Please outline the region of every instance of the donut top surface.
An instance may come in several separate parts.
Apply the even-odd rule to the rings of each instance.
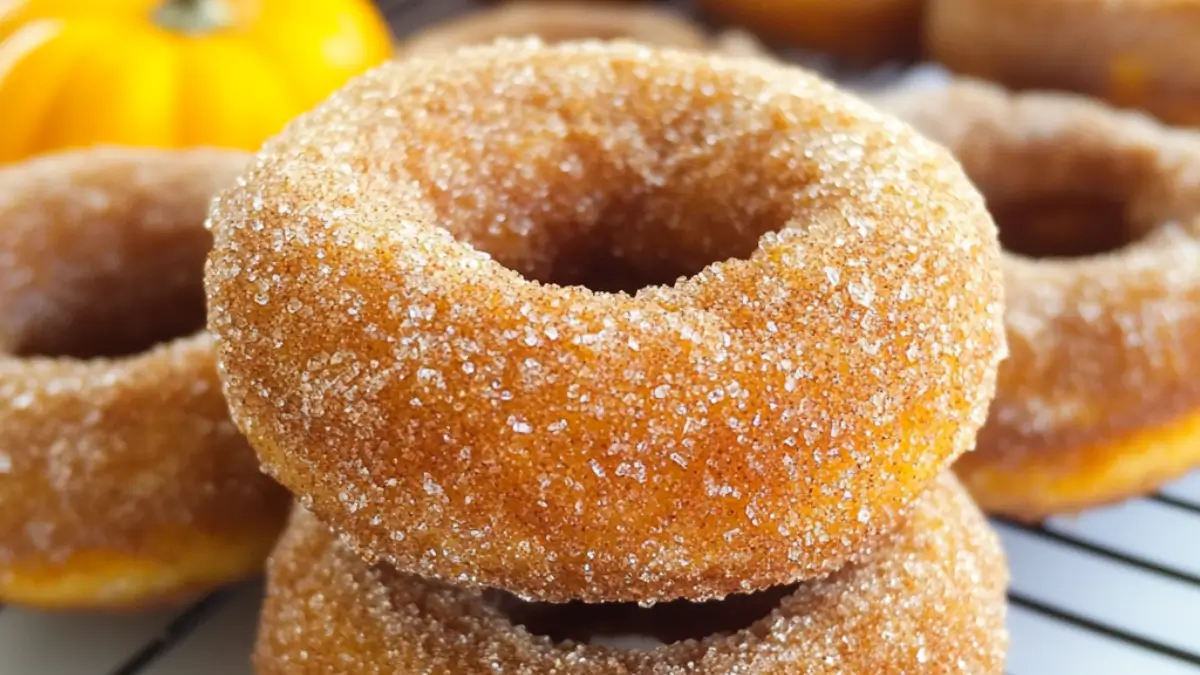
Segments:
[[[56,155],[0,169],[0,328],[0,350],[12,355],[88,358],[136,354],[143,347],[204,329],[205,301],[202,277],[205,257],[211,245],[211,236],[202,226],[208,202],[223,180],[232,180],[249,155],[200,151],[189,154],[128,151],[116,148]]]
[[[512,40],[443,57],[395,62],[356,81],[266,145],[255,167],[217,202],[210,218],[216,241],[207,276],[211,319],[233,415],[271,471],[369,557],[383,556],[402,569],[462,584],[495,585],[542,600],[586,596],[610,600],[714,596],[787,582],[831,570],[892,524],[939,470],[970,445],[984,417],[1004,346],[996,233],[980,199],[948,154],[901,124],[801,70],[766,63],[614,43],[543,44]]]

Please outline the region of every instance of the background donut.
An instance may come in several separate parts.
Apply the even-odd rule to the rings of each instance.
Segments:
[[[805,48],[863,64],[869,64],[896,59],[911,59],[918,55],[921,16],[926,0],[701,0],[699,4],[704,11],[718,18],[744,27],[772,43]]]
[[[236,152],[185,152],[103,149],[52,156],[0,169],[0,448],[0,601],[50,607],[117,607],[175,600],[254,573],[265,559],[286,514],[287,495],[259,471],[254,454],[229,419],[217,376],[211,340],[204,334],[203,261],[212,240],[202,225],[210,196],[244,169],[248,155]]]
[[[1173,124],[1200,125],[1200,63],[1194,46],[1200,31],[1200,5],[1169,0],[1117,0],[1101,2],[1082,2],[1078,0],[929,0],[924,29],[927,51],[933,59],[962,74],[991,79],[1011,87],[1061,89],[1081,92],[1106,99],[1120,106],[1146,110]]]
[[[458,52],[453,60],[408,58],[360,79],[270,143],[239,187],[225,192],[211,215],[216,241],[209,267],[210,326],[218,336],[223,379],[236,419],[270,470],[367,557],[381,556],[404,570],[459,584],[495,586],[540,599],[639,600],[719,596],[828,573],[893,525],[903,510],[952,459],[971,444],[986,411],[1003,345],[997,241],[981,201],[948,155],[901,124],[799,70],[750,59],[733,60],[625,44],[545,45],[513,42]]]
[[[984,508],[1027,519],[1076,510],[1140,494],[1200,464],[1200,232],[1200,136],[1166,129],[1139,115],[1122,113],[1081,97],[1045,93],[1011,94],[994,86],[966,81],[940,90],[885,95],[878,101],[953,150],[987,198],[1009,248],[1005,263],[1008,306],[1006,316],[1011,358],[1001,365],[997,396],[975,452],[963,457],[956,469]]]
[[[676,12],[652,6],[615,4],[582,0],[560,1],[519,0],[474,12],[439,23],[405,39],[400,46],[400,56],[440,53],[465,46],[486,44],[501,38],[536,37],[550,43],[575,40],[626,38],[643,44],[701,50],[709,48],[711,40],[704,28]]]

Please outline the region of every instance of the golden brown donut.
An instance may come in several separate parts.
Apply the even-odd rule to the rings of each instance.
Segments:
[[[435,25],[404,40],[399,49],[401,56],[442,53],[464,46],[487,44],[501,38],[536,37],[551,43],[588,39],[629,39],[643,44],[684,49],[730,51],[737,54],[760,55],[767,51],[752,38],[737,31],[726,31],[711,39],[706,30],[677,12],[650,6],[612,4],[591,1],[519,0],[468,14]]]
[[[255,167],[216,204],[210,220],[216,239],[207,277],[211,321],[233,414],[269,470],[368,558],[381,558],[406,571],[467,586],[495,586],[538,600],[624,601],[719,597],[828,573],[893,525],[930,480],[973,442],[993,392],[995,367],[1004,350],[998,245],[983,203],[947,153],[896,121],[803,71],[757,59],[733,59],[619,43],[542,44],[527,40],[394,63],[351,85],[266,145]]]
[[[646,609],[632,605],[550,605],[518,602],[492,590],[482,595],[365,564],[309,514],[299,508],[269,564],[267,598],[261,620],[255,663],[257,675],[397,675],[403,673],[593,675],[696,675],[738,673],[749,675],[876,675],[882,673],[920,673],[924,675],[1000,675],[1007,644],[1004,620],[1006,565],[994,534],[957,482],[944,476],[917,502],[910,520],[861,563],[819,580],[710,603],[679,601]]]
[[[1066,89],[1101,97],[1121,106],[1144,109],[1173,124],[1200,125],[1200,53],[1195,49],[1200,36],[1200,4],[1186,0],[930,0],[925,27],[928,54],[957,72],[998,81],[1012,87]]]
[[[914,57],[918,53],[920,18],[926,0],[700,0],[700,7],[713,16],[745,27],[771,42],[811,49],[853,61],[869,63]]]
[[[0,601],[55,608],[115,608],[178,600],[258,571],[286,515],[287,495],[259,471],[254,455],[229,419],[217,376],[211,340],[204,333],[203,263],[212,239],[202,226],[210,196],[245,166],[248,155],[231,152],[186,152],[102,149],[47,157],[0,169],[0,462]]]
[[[1148,491],[1200,463],[1200,137],[1166,130],[1150,120],[1077,97],[1044,93],[1010,94],[987,84],[963,82],[939,91],[891,94],[879,101],[954,151],[987,198],[1009,252],[1005,261],[1008,306],[1006,320],[1012,357],[1001,366],[998,393],[976,451],[963,457],[955,468],[985,509],[1027,519],[1086,508]]]

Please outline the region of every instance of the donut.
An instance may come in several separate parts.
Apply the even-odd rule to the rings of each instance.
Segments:
[[[288,495],[259,471],[254,453],[230,420],[217,377],[212,340],[205,335],[202,272],[211,237],[202,226],[210,196],[241,172],[249,156],[235,152],[96,149],[51,156],[0,169],[0,602],[51,608],[124,608],[173,602],[258,572],[287,516]]]
[[[1200,5],[1166,0],[1115,0],[1104,2],[1081,2],[1077,0],[929,0],[924,31],[928,54],[958,73],[993,80],[1021,89],[1065,89],[1103,98],[1119,106],[1145,110],[1172,124],[1200,125],[1200,65],[1194,46],[1200,31]]]
[[[828,573],[893,526],[930,480],[971,444],[987,410],[1004,344],[998,242],[982,200],[947,153],[897,121],[803,71],[753,58],[736,59],[622,43],[542,44],[531,39],[392,63],[349,86],[266,145],[254,167],[216,202],[209,221],[215,236],[206,282],[223,383],[234,417],[269,471],[368,560],[382,559],[404,571],[462,585],[506,588],[524,599],[610,601],[717,598]]]
[[[649,45],[684,49],[729,51],[736,54],[764,55],[767,51],[751,36],[737,30],[722,32],[712,39],[704,29],[677,12],[650,6],[611,4],[584,1],[520,0],[468,14],[437,24],[403,41],[399,51],[401,56],[443,53],[464,46],[485,44],[501,38],[537,37],[549,43],[589,39],[627,39]]]
[[[996,399],[975,451],[957,464],[958,473],[985,509],[1030,521],[1142,494],[1200,464],[1200,300],[1200,137],[1164,128],[1140,115],[1120,112],[1083,97],[1048,93],[1012,94],[993,86],[965,80],[939,90],[883,95],[879,102],[953,150],[988,200],[1006,249],[1004,268],[1008,304],[1006,322],[1012,357],[1001,366]]]
[[[925,0],[700,0],[699,6],[713,17],[745,27],[770,42],[811,49],[854,62],[868,64],[897,59],[911,59],[918,54],[920,21]]]
[[[258,675],[390,675],[401,672],[465,675],[489,673],[542,673],[558,675],[793,673],[838,675],[891,673],[1001,675],[1007,644],[1004,622],[1007,569],[995,536],[961,487],[950,477],[937,479],[895,534],[862,562],[821,579],[706,603],[679,601],[652,606],[525,603],[497,591],[474,592],[365,564],[309,513],[298,509],[269,563],[267,593],[254,660]]]
[[[734,27],[723,29],[713,37],[710,49],[718,52],[727,56],[744,57],[773,58],[771,51],[752,33],[743,29]]]

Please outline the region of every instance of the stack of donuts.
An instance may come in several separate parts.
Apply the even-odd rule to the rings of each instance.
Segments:
[[[946,467],[974,442],[994,392],[997,365],[1006,353],[999,244],[981,197],[949,154],[905,125],[799,69],[764,61],[614,42],[544,43],[524,39],[394,62],[356,80],[266,144],[251,167],[213,203],[206,285],[220,376],[233,416],[271,475],[293,492],[299,503],[271,562],[255,665],[261,675],[319,673],[1001,673],[1004,659],[1004,560],[979,511]]]

